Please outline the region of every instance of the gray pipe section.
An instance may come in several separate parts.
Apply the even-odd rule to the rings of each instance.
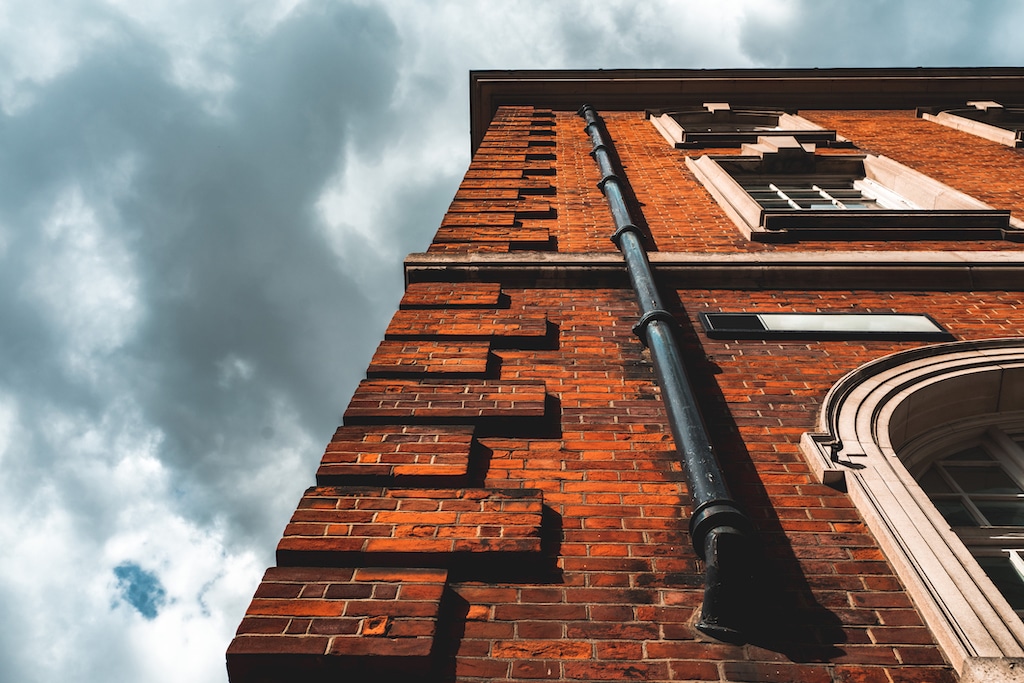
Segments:
[[[586,121],[585,129],[593,144],[592,154],[602,174],[599,185],[609,204],[616,228],[612,238],[623,255],[642,313],[633,330],[650,348],[669,422],[687,478],[693,507],[690,522],[692,546],[706,564],[705,597],[698,629],[719,639],[734,642],[743,641],[742,626],[750,573],[750,523],[729,492],[708,435],[673,332],[674,320],[661,301],[642,240],[642,231],[633,222],[624,197],[624,182],[617,172],[610,150],[611,143],[596,111],[586,104],[578,112]]]

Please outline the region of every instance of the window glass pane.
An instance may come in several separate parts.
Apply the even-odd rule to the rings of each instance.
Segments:
[[[1008,556],[996,557],[984,557],[977,557],[978,562],[1012,607],[1017,610],[1024,609],[1024,583],[1016,570],[1012,565]]]
[[[926,493],[930,495],[932,494],[953,493],[953,490],[935,467],[931,467],[919,480],[919,484]]]
[[[980,446],[977,445],[957,452],[947,457],[946,460],[949,461],[953,460],[960,461],[968,460],[975,461],[991,461],[992,459],[988,452]]]
[[[752,314],[737,314],[721,313],[717,314],[709,315],[707,319],[713,329],[742,330],[740,331],[763,331],[765,328],[759,317]]]
[[[874,197],[866,195],[849,180],[830,178],[786,181],[738,178],[737,180],[753,199],[766,209],[782,209],[793,210],[798,208],[814,210],[861,210],[885,208]]]
[[[856,332],[923,332],[938,333],[943,331],[927,317],[919,315],[877,314],[758,314],[766,328],[773,331],[833,331]]]
[[[933,502],[938,510],[952,527],[962,526],[973,527],[981,526],[959,499],[933,499]]]
[[[974,500],[975,504],[991,525],[998,526],[1024,526],[1024,501],[980,501]]]
[[[991,467],[965,465],[961,466],[949,463],[944,466],[946,471],[965,492],[973,494],[1014,494],[1022,492],[1021,488],[1014,482],[1002,468],[997,466]]]
[[[940,339],[949,338],[948,333],[926,315],[853,313],[745,313],[724,312],[720,313],[700,313],[700,319],[707,332],[720,338],[733,334],[740,338],[760,339],[790,337],[827,339],[864,338],[892,338]],[[745,317],[759,321],[743,321]],[[762,329],[763,335],[753,334]]]

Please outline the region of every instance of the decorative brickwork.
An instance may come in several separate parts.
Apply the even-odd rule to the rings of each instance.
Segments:
[[[308,489],[279,543],[277,567],[268,571],[227,655],[231,680],[362,680],[414,675],[426,681],[649,680],[833,683],[979,682],[990,661],[951,664],[847,492],[818,482],[798,445],[804,432],[815,430],[825,395],[841,377],[871,361],[925,342],[708,339],[697,318],[707,312],[852,312],[929,314],[958,340],[1023,336],[1024,293],[999,280],[999,291],[972,291],[990,267],[971,258],[983,249],[987,263],[1022,261],[1021,245],[1003,241],[801,241],[798,245],[749,242],[684,164],[687,154],[737,154],[737,149],[674,150],[644,117],[644,107],[702,105],[700,76],[643,103],[611,83],[593,87],[620,107],[601,112],[625,176],[626,199],[647,242],[665,304],[675,318],[681,355],[728,486],[754,526],[755,546],[742,644],[716,642],[693,627],[704,596],[706,564],[690,542],[691,499],[649,353],[632,331],[639,312],[627,280],[594,277],[587,265],[618,254],[609,238],[613,223],[576,105],[556,111],[526,105],[532,93],[576,92],[573,80],[532,75],[479,102],[513,102],[485,112],[489,126],[429,251],[446,257],[423,281],[411,283],[319,466],[316,488]],[[809,88],[836,107],[799,113],[851,140],[855,148],[818,154],[878,153],[1024,219],[1024,153],[915,118],[912,109],[860,111],[867,82],[816,81],[781,80],[729,95],[756,105],[768,86],[782,108],[789,89]],[[910,291],[879,278],[857,290],[827,268],[841,249],[849,260],[871,262],[874,253],[898,251],[973,265],[972,279],[935,281],[922,268]],[[682,255],[742,258],[754,274],[711,289]],[[818,271],[826,285],[789,282],[782,274]],[[638,93],[651,92],[653,78],[629,73]],[[914,92],[941,93],[954,73]],[[499,274],[520,264],[540,275]],[[885,273],[903,267],[902,256],[891,255]]]
[[[319,568],[272,568],[267,571],[227,653],[229,676],[234,680],[315,680],[356,675],[411,675],[431,665],[430,659],[447,571],[442,569],[329,569]]]
[[[383,566],[476,567],[497,562],[520,562],[541,551],[540,538],[542,499],[538,492],[526,490],[440,489],[392,489],[317,487],[306,491],[277,548],[278,566]]]
[[[317,482],[320,486],[380,482],[392,483],[416,481],[457,481],[468,476],[473,439],[473,427],[426,427],[404,426],[385,430],[362,427],[340,427],[327,447],[317,473]]]
[[[420,308],[450,308],[461,307],[502,309],[504,301],[501,292],[501,287],[496,283],[455,283],[440,282],[438,283],[415,283],[408,286],[400,304],[401,309]]]
[[[431,245],[431,251],[473,248],[487,251],[532,250],[554,249],[556,241],[549,229],[557,215],[557,208],[548,198],[556,194],[555,181],[557,151],[553,113],[528,107],[503,108],[488,131]]]
[[[490,352],[491,341],[463,341],[456,343],[448,343],[425,340],[409,342],[385,340],[379,345],[367,370],[367,378],[420,376],[439,377],[456,376],[466,378],[487,376],[493,357]]]
[[[541,315],[518,312],[453,308],[449,309],[419,309],[398,311],[393,318],[385,334],[385,339],[433,339],[493,340],[495,344],[507,348],[533,348],[551,344],[547,319]]]
[[[481,420],[491,422],[507,422],[516,424],[542,420],[545,416],[545,385],[533,382],[522,382],[483,380],[461,383],[444,383],[431,381],[413,382],[394,380],[363,380],[344,415],[346,424],[460,424]]]

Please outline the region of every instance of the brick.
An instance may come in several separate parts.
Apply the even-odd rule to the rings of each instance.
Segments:
[[[479,429],[510,432],[547,429],[548,423],[547,398],[545,386],[534,382],[487,380],[468,381],[464,383],[412,382],[397,380],[364,380],[360,384],[344,415],[345,426],[372,424],[476,424]]]
[[[668,676],[668,668],[665,662],[583,662],[570,661],[563,664],[566,679],[606,680],[613,681],[636,680],[648,681],[655,680],[665,680]]]
[[[500,283],[439,283],[410,283],[407,287],[400,304],[401,309],[426,308],[478,308],[493,309],[507,307],[507,297],[503,296]]]
[[[670,661],[669,665],[672,680],[704,681],[702,680],[715,681],[719,680],[719,674],[717,665],[711,662],[695,661]]]
[[[493,375],[496,359],[490,352],[490,342],[462,342],[457,344],[432,341],[392,341],[384,340],[378,347],[367,371],[367,377],[373,378],[426,376],[433,377],[455,377],[472,378]]]
[[[458,489],[409,489],[318,487],[307,490],[278,547],[278,563],[283,566],[323,565],[328,566],[358,565],[471,567],[481,571],[486,567],[514,566],[532,557],[538,562],[541,550],[542,497],[539,492],[530,490]],[[366,511],[355,508],[374,498],[390,500],[395,505]],[[503,510],[506,503],[521,511],[510,513]],[[444,505],[456,503],[459,509],[446,511]],[[346,524],[350,518],[360,523]]]
[[[473,309],[453,308],[449,309],[423,309],[399,310],[392,319],[385,334],[385,340],[436,340],[487,341],[496,349],[550,348],[553,344],[553,332],[545,315],[502,309]]]
[[[254,598],[240,628],[227,653],[229,676],[232,681],[288,680],[299,671],[311,676],[328,675],[343,670],[372,672],[381,675],[402,671],[411,671],[428,664],[448,573],[443,569],[405,569],[399,574],[376,573],[367,569],[364,574],[377,580],[413,583],[418,589],[406,598],[399,593],[397,599],[377,600],[368,597],[380,584],[366,581],[349,570],[321,568],[276,568],[268,572],[264,583],[298,586],[300,594],[312,575],[319,578],[324,588],[313,592],[326,593],[326,598]]]
[[[468,475],[474,441],[472,427],[428,427],[406,426],[401,428],[383,431],[379,428],[357,427],[340,427],[326,449],[317,473],[317,482],[321,485],[335,485],[369,483],[381,480],[403,482],[456,481]]]
[[[878,667],[848,666],[836,666],[833,673],[835,683],[889,683],[890,681],[885,669]]]
[[[585,659],[591,657],[593,649],[592,644],[582,641],[571,641],[561,639],[552,641],[538,640],[528,640],[500,641],[494,644],[491,655],[498,658],[529,659]]]
[[[229,646],[227,653],[229,661],[242,655],[262,654],[285,655],[308,655],[312,656],[323,655],[326,651],[330,640],[324,637],[259,636],[245,635],[236,637]]]
[[[512,663],[512,676],[516,678],[527,679],[557,679],[561,678],[561,667],[559,662],[554,660],[527,661],[519,660]]]
[[[727,661],[722,664],[723,673],[727,680],[739,682],[777,683],[832,683],[832,677],[827,667],[820,665],[806,665],[777,662],[732,662]]]

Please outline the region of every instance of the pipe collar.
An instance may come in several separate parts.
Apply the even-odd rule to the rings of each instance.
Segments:
[[[652,322],[659,321],[666,323],[673,326],[677,323],[671,313],[664,309],[652,309],[643,314],[637,322],[633,326],[632,330],[646,345],[647,341],[647,329]]]

